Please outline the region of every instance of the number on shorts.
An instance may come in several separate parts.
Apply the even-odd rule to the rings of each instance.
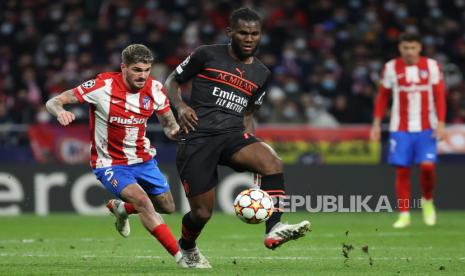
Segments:
[[[114,174],[114,171],[113,173],[112,168],[108,168],[110,169],[105,170],[105,176],[107,176],[107,181],[110,181],[112,178]]]
[[[390,152],[395,152],[397,143],[396,140],[392,139],[390,139]]]

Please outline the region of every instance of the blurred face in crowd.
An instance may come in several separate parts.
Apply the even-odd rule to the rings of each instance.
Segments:
[[[232,28],[228,29],[228,35],[231,40],[231,46],[233,50],[235,55],[241,60],[245,60],[253,56],[257,49],[261,38],[261,25],[259,21],[247,21],[239,19],[237,23]]]
[[[421,43],[417,41],[401,41],[399,44],[398,48],[402,58],[404,62],[408,65],[413,65],[417,63],[419,59],[422,48]]]
[[[128,66],[122,62],[121,67],[122,75],[126,85],[132,90],[138,90],[142,89],[145,85],[146,81],[150,74],[151,68],[151,64],[139,62],[139,63],[132,64]]]

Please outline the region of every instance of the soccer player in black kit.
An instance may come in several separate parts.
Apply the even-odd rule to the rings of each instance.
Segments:
[[[179,242],[185,261],[193,268],[211,268],[209,262],[198,250],[195,241],[210,218],[214,207],[215,189],[218,182],[217,165],[224,165],[240,171],[245,170],[262,175],[260,188],[278,199],[285,194],[282,162],[271,147],[253,136],[255,128],[253,114],[262,103],[267,82],[270,77],[270,70],[254,56],[261,38],[261,20],[257,13],[247,8],[242,8],[231,13],[230,26],[227,30],[231,44],[200,46],[170,74],[165,83],[165,88],[172,105],[176,108],[181,129],[177,151],[176,163],[191,209],[182,219],[182,236]],[[280,222],[281,212],[276,210],[266,223],[265,247],[274,249],[286,242],[303,236],[310,226],[309,221],[303,221],[297,224],[285,224]],[[189,106],[181,99],[179,85],[192,80],[191,96]]]

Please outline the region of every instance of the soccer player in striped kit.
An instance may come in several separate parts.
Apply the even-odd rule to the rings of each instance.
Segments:
[[[388,163],[396,167],[396,191],[400,213],[397,221],[393,224],[393,228],[404,228],[411,224],[409,211],[410,199],[410,185],[411,165],[418,164],[420,168],[420,182],[422,190],[422,203],[423,219],[425,224],[431,226],[436,225],[436,214],[433,202],[433,191],[435,183],[435,165],[437,158],[437,140],[443,139],[445,135],[445,87],[441,67],[437,61],[420,55],[422,49],[421,36],[416,33],[404,33],[399,36],[398,48],[401,56],[389,61],[385,64],[374,109],[374,119],[371,134],[372,140],[379,141],[381,130],[380,125],[390,97],[392,100],[390,119],[390,136],[389,141],[390,145]]]
[[[175,208],[173,199],[167,181],[158,167],[155,159],[156,149],[150,145],[149,139],[145,136],[147,121],[155,112],[165,133],[170,139],[176,139],[179,127],[170,109],[170,105],[162,84],[149,76],[154,58],[151,52],[146,46],[139,44],[133,44],[125,48],[122,52],[121,72],[107,72],[98,74],[96,78],[88,81],[49,100],[46,105],[49,112],[55,116],[61,125],[68,126],[75,118],[74,114],[64,109],[62,105],[88,102],[90,108],[91,166],[95,175],[105,188],[121,200],[113,199],[108,202],[107,207],[116,217],[116,228],[123,237],[129,236],[130,230],[128,218],[130,214],[138,213],[142,224],[163,246],[175,259],[178,265],[182,267],[187,267],[182,258],[177,242],[168,227],[159,213],[173,213]]]

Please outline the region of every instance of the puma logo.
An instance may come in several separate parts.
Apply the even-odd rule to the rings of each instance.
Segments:
[[[242,79],[243,77],[243,73],[244,75],[245,71],[246,70],[242,71],[238,68],[235,68],[235,69],[239,74]]]

